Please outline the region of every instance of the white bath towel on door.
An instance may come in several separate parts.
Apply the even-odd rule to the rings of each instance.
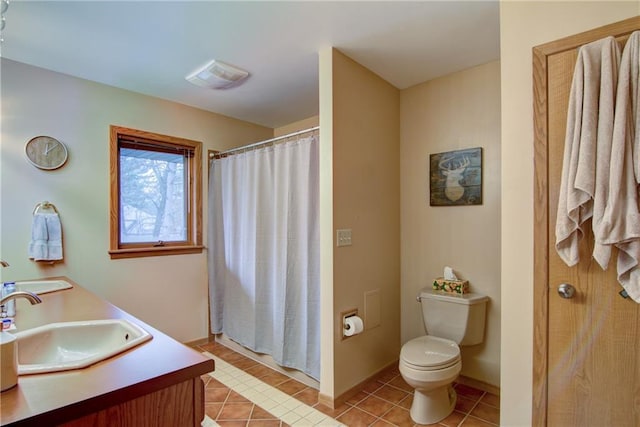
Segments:
[[[578,245],[584,233],[583,228],[585,222],[592,218],[594,226],[600,223],[603,214],[608,192],[608,179],[614,116],[615,92],[620,54],[618,46],[613,36],[580,47],[570,94],[562,174],[556,222],[556,249],[559,255],[569,267],[578,263],[579,257]],[[594,255],[602,267],[606,268],[609,259],[610,247],[606,245],[596,248]]]
[[[605,213],[599,226],[599,235],[595,236],[604,244],[612,245],[618,248],[617,271],[619,283],[636,302],[640,302],[640,226],[640,213],[638,206],[637,173],[639,166],[637,162],[640,146],[637,126],[639,121],[638,106],[638,80],[640,72],[640,32],[634,32],[627,41],[622,56],[617,90],[610,170],[608,196]]]

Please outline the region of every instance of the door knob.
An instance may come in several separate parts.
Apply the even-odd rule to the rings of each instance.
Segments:
[[[563,283],[558,286],[558,293],[562,298],[569,299],[574,297],[576,291],[574,286],[570,284],[566,283]]]

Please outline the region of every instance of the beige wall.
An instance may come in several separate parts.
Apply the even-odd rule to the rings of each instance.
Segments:
[[[307,129],[314,127],[319,126],[319,116],[314,116],[309,118],[297,121],[293,123],[280,127],[274,129],[274,137],[282,136],[291,133]]]
[[[501,6],[501,59],[502,79],[501,83],[502,111],[502,241],[501,270],[502,282],[501,424],[507,426],[526,426],[531,424],[532,376],[532,339],[533,241],[533,153],[532,68],[531,50],[534,46],[640,14],[640,1],[617,2],[607,1],[585,2],[520,2],[502,1]]]
[[[498,387],[500,382],[500,138],[500,63],[496,61],[417,85],[401,92],[401,174],[401,211],[402,343],[425,333],[420,304],[415,301],[421,288],[431,285],[434,278],[443,276],[443,266],[451,266],[461,278],[469,280],[471,291],[489,296],[485,338],[481,345],[462,347],[462,374]],[[429,154],[474,147],[483,147],[483,204],[475,206],[431,207],[429,201]]]
[[[319,157],[320,181],[319,185],[320,195],[320,211],[319,215],[320,229],[321,306],[321,356],[320,395],[332,400],[335,396],[334,365],[334,341],[333,337],[334,325],[333,253],[334,247],[333,232],[333,119],[333,61],[334,55],[332,47],[322,49],[319,53],[319,116],[320,136]]]
[[[332,138],[333,188],[333,237],[336,229],[352,229],[352,246],[333,247],[333,315],[334,367],[333,371],[335,397],[340,395],[398,358],[400,346],[400,282],[399,151],[399,91],[391,85],[338,51],[333,49],[332,66],[331,134]],[[373,317],[364,317],[365,292],[379,291],[380,301],[380,326],[367,329],[361,334],[342,341],[340,312],[356,307],[368,326]],[[321,107],[321,117],[325,112]]]
[[[225,149],[268,138],[273,135],[273,130],[200,110],[2,59],[2,146],[0,163],[2,216],[0,243],[2,257],[12,265],[2,271],[2,281],[57,275],[65,275],[180,341],[189,341],[206,337],[208,333],[208,303],[206,254],[111,260],[107,252],[109,245],[109,125],[113,124],[202,141],[204,149]],[[37,264],[27,259],[27,246],[30,236],[31,216],[34,206],[42,200],[49,200],[59,209],[63,226],[65,262],[54,266]],[[61,170],[46,172],[36,169],[27,162],[24,155],[24,143],[36,135],[50,135],[66,143],[70,151],[68,163]],[[205,181],[207,168],[203,166]],[[206,241],[206,217],[205,213],[205,245]]]

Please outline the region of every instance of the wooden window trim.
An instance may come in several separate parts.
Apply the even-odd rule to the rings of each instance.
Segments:
[[[202,143],[197,141],[112,125],[110,129],[110,247],[109,252],[111,259],[116,259],[142,257],[201,253],[204,247],[202,243],[203,232],[202,227],[202,193],[203,189],[202,178]],[[190,201],[189,206],[191,210],[187,216],[190,233],[186,242],[168,242],[161,246],[155,246],[151,243],[133,244],[127,244],[125,249],[119,243],[120,227],[119,198],[119,162],[118,141],[123,135],[136,141],[147,141],[169,147],[192,149],[194,154],[189,160],[190,169],[189,176]]]

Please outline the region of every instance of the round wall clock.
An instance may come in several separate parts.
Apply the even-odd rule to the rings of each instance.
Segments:
[[[49,136],[36,136],[27,142],[25,146],[25,151],[27,158],[32,165],[44,170],[53,170],[59,168],[64,165],[68,157],[67,147],[61,142]]]

